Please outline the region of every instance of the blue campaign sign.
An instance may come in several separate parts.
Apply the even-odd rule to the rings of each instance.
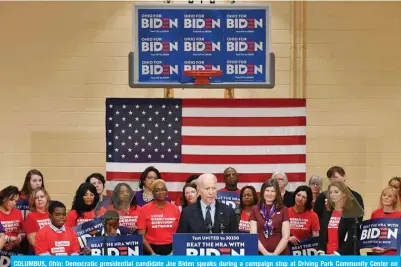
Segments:
[[[377,248],[394,249],[398,249],[399,247],[400,234],[399,230],[401,226],[401,219],[373,219],[362,222],[361,227],[361,233],[359,243],[359,248]]]
[[[316,237],[315,238],[305,239],[306,240],[301,240],[300,244],[299,244],[295,246],[289,246],[290,252],[292,255],[297,256],[309,256],[318,255],[319,247],[319,239],[320,238]]]
[[[86,222],[82,224],[72,228],[77,234],[81,249],[87,246],[87,238],[89,238],[93,236],[96,232],[102,229],[103,225],[103,221],[100,217],[91,221]]]
[[[143,255],[143,239],[142,235],[129,235],[125,236],[108,236],[106,242],[107,253],[106,255],[111,256],[136,256]],[[105,237],[95,237],[87,238],[87,245],[91,251],[91,255],[100,256],[105,255],[105,249],[104,248],[105,241]]]
[[[235,209],[240,205],[240,194],[235,192],[224,192],[218,191],[217,194],[217,200],[218,200],[227,205]]]
[[[23,255],[23,254],[10,251],[4,250],[0,250],[0,267],[9,267],[12,257],[19,256]]]
[[[258,239],[256,234],[174,234],[173,239],[173,255],[202,256],[218,256],[249,255],[258,255]]]
[[[270,28],[270,6],[252,8],[239,6],[203,7],[188,5],[175,5],[166,5],[159,9],[138,6],[134,8],[134,50],[135,56],[133,61],[135,66],[133,76],[136,83],[151,84],[189,84],[194,82],[193,77],[184,76],[186,70],[222,70],[223,74],[221,77],[211,77],[211,84],[234,84],[239,83],[268,84],[271,74],[269,67],[270,49],[269,40]]]

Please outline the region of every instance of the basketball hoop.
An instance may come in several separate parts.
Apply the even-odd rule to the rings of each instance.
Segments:
[[[208,85],[211,83],[210,82],[209,78],[212,77],[222,76],[222,71],[220,70],[187,70],[183,72],[185,76],[190,76],[194,78],[195,80],[194,84],[197,85]]]

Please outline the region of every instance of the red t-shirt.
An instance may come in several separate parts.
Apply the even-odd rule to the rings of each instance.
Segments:
[[[386,213],[382,210],[384,209],[377,209],[373,211],[371,215],[371,219],[386,218],[397,218],[395,219],[401,218],[401,212],[399,211],[395,211],[390,213]],[[388,250],[383,253],[377,253],[373,252],[374,255],[396,255],[397,250],[391,250],[393,249],[389,250]]]
[[[296,212],[293,207],[288,208],[290,227],[290,232],[291,236],[295,236],[298,240],[302,240],[314,237],[311,232],[320,230],[320,226],[318,217],[316,213],[310,210],[300,213]]]
[[[241,213],[241,215],[239,225],[239,229],[238,231],[242,233],[249,233],[250,231],[250,214],[249,217],[244,209]]]
[[[106,209],[102,207],[98,212],[97,216],[96,217],[95,210],[94,208],[92,211],[84,212],[80,218],[75,210],[71,210],[68,214],[66,224],[67,227],[71,227],[71,228],[84,223],[90,221],[94,219],[98,216],[102,216],[105,212]]]
[[[342,211],[338,211],[334,210],[332,213],[328,226],[328,237],[327,250],[326,254],[333,254],[338,248],[338,228],[340,220],[342,215]]]
[[[32,233],[38,232],[40,229],[49,224],[50,224],[50,221],[48,213],[43,213],[36,211],[32,211],[34,212],[30,212],[25,220],[24,225],[24,232],[28,235]]]
[[[13,209],[10,214],[7,214],[2,211],[0,211],[0,222],[4,228],[5,230],[5,234],[8,236],[18,236],[18,234],[22,231],[23,227],[23,219],[21,211],[17,209]]]
[[[238,188],[234,191],[229,190],[225,188],[223,188],[217,191],[222,192],[231,192],[240,194],[241,190],[241,189]]]
[[[78,238],[76,233],[70,228],[65,226],[65,232],[56,232],[49,226],[51,225],[47,225],[39,230],[36,235],[35,242],[35,255],[39,255],[41,254],[48,253],[52,255],[69,255],[80,252],[80,248]]]
[[[173,235],[177,229],[180,216],[180,212],[177,206],[167,201],[164,208],[158,208],[153,201],[141,207],[142,208],[137,222],[137,228],[140,230],[146,230],[145,238],[149,243],[157,245],[163,245],[172,243]]]
[[[141,209],[140,205],[135,207],[131,207],[128,212],[124,212],[123,210],[118,210],[119,218],[119,225],[125,227],[132,228],[134,224],[135,225],[136,225]]]

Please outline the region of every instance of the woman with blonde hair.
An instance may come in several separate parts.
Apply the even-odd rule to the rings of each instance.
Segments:
[[[172,251],[173,234],[176,233],[180,216],[180,212],[177,206],[168,201],[167,197],[168,191],[167,186],[165,181],[161,179],[155,179],[151,185],[151,190],[153,194],[153,200],[142,207],[137,222],[138,233],[143,235],[144,255],[169,255]]]
[[[48,213],[48,209],[50,202],[50,197],[47,191],[43,188],[37,188],[32,191],[29,198],[29,204],[30,212],[25,220],[24,226],[24,230],[27,236],[28,241],[32,248],[34,247],[36,234],[39,230],[50,223],[49,215]]]
[[[397,189],[391,186],[388,186],[382,190],[379,203],[379,208],[373,211],[371,215],[371,219],[388,218],[401,218],[401,213],[400,206],[399,197]],[[390,249],[377,248],[373,248],[371,252],[375,255],[396,255],[396,250]]]
[[[359,255],[358,251],[354,252],[354,244],[352,237],[356,234],[359,241],[359,226],[360,222],[355,226],[355,219],[351,217],[343,217],[344,211],[350,211],[356,208],[355,203],[347,186],[342,181],[335,181],[330,184],[328,189],[329,195],[328,200],[330,204],[330,209],[324,211],[320,219],[320,227],[319,242],[320,254],[339,255]]]

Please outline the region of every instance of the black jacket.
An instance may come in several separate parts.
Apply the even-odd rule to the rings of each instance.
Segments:
[[[325,202],[326,196],[324,195],[329,193],[328,192],[327,190],[319,194],[315,202],[313,210],[318,216],[320,220],[322,216],[325,211],[326,211]],[[355,199],[364,210],[364,205],[363,200],[361,196],[358,192],[354,191],[349,188],[351,192],[351,193]]]
[[[360,235],[360,227],[361,219],[358,219],[358,222],[356,223],[354,218],[347,218],[341,217],[338,228],[338,247],[337,252],[341,255],[354,255],[354,246],[353,237],[356,229],[356,241],[358,246],[358,242]],[[320,220],[319,249],[327,253],[328,233],[328,226],[332,213],[332,211],[325,210],[322,214]],[[357,247],[357,251],[355,255],[360,255],[358,247]]]
[[[185,208],[183,210],[181,214],[178,228],[176,233],[210,233],[206,225],[202,212],[200,202],[200,198],[196,203],[192,204]],[[216,200],[216,207],[213,227],[212,230],[213,233],[238,233],[238,224],[235,212],[232,208]]]

